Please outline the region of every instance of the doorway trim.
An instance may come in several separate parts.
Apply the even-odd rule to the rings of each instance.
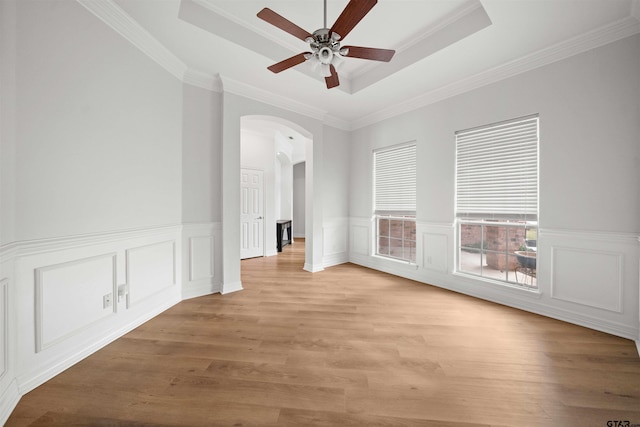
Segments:
[[[305,214],[305,258],[304,271],[315,272],[323,270],[322,255],[323,244],[322,213],[323,208],[322,199],[321,177],[323,169],[323,123],[319,120],[288,111],[225,91],[222,98],[223,121],[222,126],[222,192],[223,196],[222,211],[223,230],[222,235],[222,294],[242,290],[240,263],[240,241],[238,237],[240,217],[240,185],[239,178],[240,164],[241,118],[246,117],[258,117],[284,124],[307,138],[307,161]]]

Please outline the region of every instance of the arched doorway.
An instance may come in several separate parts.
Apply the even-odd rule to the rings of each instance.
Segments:
[[[248,198],[246,188],[242,188],[241,204],[243,208],[241,214],[241,258],[256,256],[276,256],[276,243],[275,224],[277,220],[293,220],[293,164],[300,164],[306,167],[307,155],[307,146],[311,147],[312,141],[307,132],[294,129],[291,124],[269,116],[242,116],[241,121],[241,148],[240,161],[243,178],[259,173],[263,182],[259,197]],[[255,221],[254,217],[245,213],[246,203],[253,204],[255,199],[264,201],[260,211],[260,221]],[[247,246],[258,228],[263,229],[260,237],[266,246],[257,253],[254,245]],[[313,194],[303,190],[304,199],[302,203],[306,206],[306,195],[312,198]],[[306,224],[306,218],[297,218],[296,223]],[[246,219],[253,222],[253,227],[248,226]],[[302,236],[307,238],[306,229]],[[250,230],[250,236],[245,235]]]
[[[271,126],[279,126],[299,134],[304,138],[306,171],[305,179],[305,257],[304,270],[314,272],[323,270],[322,261],[322,201],[320,189],[317,184],[320,180],[319,174],[322,169],[322,144],[323,126],[320,121],[291,112],[276,109],[265,104],[257,103],[248,99],[225,93],[223,98],[222,151],[222,167],[223,201],[222,216],[223,220],[222,245],[222,294],[242,290],[240,271],[240,175],[242,122],[246,120],[255,120],[271,123]],[[280,111],[280,116],[272,115],[273,110]],[[250,114],[258,112],[265,114]]]

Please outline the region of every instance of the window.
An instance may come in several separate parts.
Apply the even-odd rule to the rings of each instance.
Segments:
[[[374,181],[374,214],[376,222],[376,255],[412,262],[416,260],[416,223],[415,219],[416,205],[416,143],[410,143],[374,151],[373,161]]]
[[[458,271],[464,273],[505,282],[531,288],[537,288],[536,273],[538,202],[538,115],[462,131],[456,133],[456,209],[458,240]]]

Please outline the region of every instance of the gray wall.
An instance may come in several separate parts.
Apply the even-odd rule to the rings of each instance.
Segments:
[[[182,84],[174,78],[108,27],[99,23],[89,12],[75,2],[53,1],[49,2],[18,2],[16,79],[17,83],[15,177],[15,241],[180,223],[181,183]]]
[[[294,237],[305,237],[305,162],[301,162],[293,166],[293,219],[292,224]]]
[[[639,156],[640,114],[640,35],[620,41],[388,120],[353,132],[350,207],[351,216],[365,217],[371,215],[371,159],[371,149],[413,140],[417,140],[418,160],[417,216],[420,220],[437,223],[448,223],[454,220],[455,131],[536,113],[540,115],[540,227],[596,231],[638,232],[640,228]]]
[[[222,155],[221,150],[221,119],[222,115],[221,94],[183,83],[183,123],[182,146],[182,222],[187,223],[204,223],[222,221],[222,192],[220,172]]]

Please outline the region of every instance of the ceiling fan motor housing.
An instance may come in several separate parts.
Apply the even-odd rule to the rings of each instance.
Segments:
[[[334,55],[347,55],[341,51],[339,42],[340,36],[335,32],[330,34],[330,29],[326,28],[322,28],[315,31],[312,36],[307,38],[306,41],[309,42],[311,49],[321,63],[326,64],[330,64]]]

